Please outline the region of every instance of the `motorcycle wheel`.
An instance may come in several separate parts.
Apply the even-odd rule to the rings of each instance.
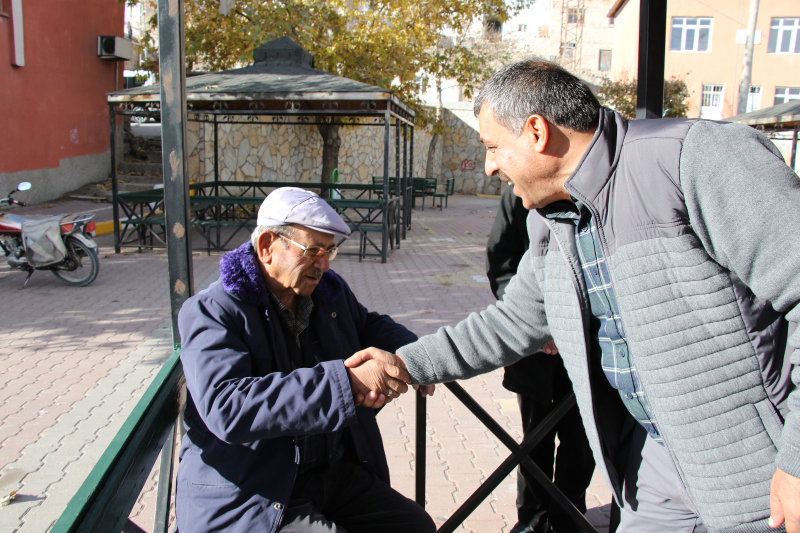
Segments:
[[[96,252],[74,237],[67,237],[65,243],[68,253],[65,261],[52,271],[55,276],[68,285],[80,287],[88,285],[95,280],[99,271],[99,260]]]

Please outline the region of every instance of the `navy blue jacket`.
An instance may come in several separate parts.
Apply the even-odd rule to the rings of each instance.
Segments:
[[[312,296],[315,305],[310,320],[321,342],[323,362],[311,368],[292,369],[279,317],[266,289],[253,249],[249,243],[221,257],[220,279],[185,303],[179,315],[182,348],[181,357],[188,390],[185,414],[187,432],[182,441],[176,501],[177,522],[181,533],[220,531],[253,533],[277,531],[297,473],[298,452],[294,442],[297,435],[327,433],[347,426],[350,430],[360,462],[388,485],[389,471],[373,409],[354,407],[348,376],[341,360],[366,347],[375,346],[392,352],[416,339],[415,335],[385,315],[369,312],[360,304],[344,280],[332,271],[326,272]]]

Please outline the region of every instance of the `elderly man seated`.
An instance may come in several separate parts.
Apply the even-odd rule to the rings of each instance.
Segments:
[[[177,521],[181,533],[220,531],[255,533],[266,532],[409,532],[420,533],[436,531],[432,520],[419,505],[390,488],[388,467],[374,410],[407,389],[408,373],[384,362],[347,369],[341,361],[362,348],[375,345],[392,352],[416,339],[414,334],[387,316],[368,311],[358,301],[345,281],[328,268],[337,253],[334,236],[347,237],[351,231],[337,213],[317,195],[299,188],[276,189],[265,199],[258,212],[258,224],[250,242],[220,258],[220,279],[185,303],[179,317],[182,346],[181,355],[188,391],[176,500]]]

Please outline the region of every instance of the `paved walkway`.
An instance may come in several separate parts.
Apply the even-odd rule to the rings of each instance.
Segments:
[[[26,275],[0,265],[0,292],[7,298],[0,310],[0,455],[0,496],[18,490],[16,501],[0,509],[0,532],[45,532],[57,519],[171,350],[166,255],[160,252],[114,254],[110,235],[101,237],[101,270],[96,282],[85,288],[67,287],[47,272],[36,272],[25,290],[18,290]],[[456,195],[445,210],[415,210],[412,231],[386,264],[347,257],[335,260],[334,269],[346,278],[365,307],[389,314],[419,334],[431,333],[441,326],[450,325],[493,302],[484,268],[484,249],[498,199]],[[427,509],[440,525],[509,454],[502,445],[443,387],[427,403]],[[412,498],[414,489],[414,398],[408,394],[384,408],[379,417],[395,488]],[[502,371],[496,371],[461,383],[507,431],[519,439],[519,415],[515,397],[501,386]],[[514,473],[472,514],[459,531],[508,532],[516,519]],[[589,519],[602,531],[606,531],[610,492],[596,475],[588,495]],[[194,276],[198,290],[217,278],[218,255],[194,254]],[[146,488],[130,519],[144,530],[152,530],[152,485]],[[32,215],[87,207],[78,203],[68,209],[61,202],[52,208],[34,207],[16,213]],[[103,204],[89,204],[103,221],[104,217]]]

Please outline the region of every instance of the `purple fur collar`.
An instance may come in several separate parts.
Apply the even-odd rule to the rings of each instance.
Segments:
[[[247,242],[238,248],[223,255],[220,260],[220,273],[223,289],[243,300],[266,308],[270,300],[268,290],[263,279],[256,254],[252,247],[251,243]],[[330,269],[324,275],[311,297],[316,301],[330,301],[343,290],[344,281]]]
[[[258,305],[266,306],[269,299],[269,294],[262,276],[256,254],[251,245],[249,241],[238,248],[223,255],[220,260],[220,273],[224,291],[235,294],[239,298]]]

